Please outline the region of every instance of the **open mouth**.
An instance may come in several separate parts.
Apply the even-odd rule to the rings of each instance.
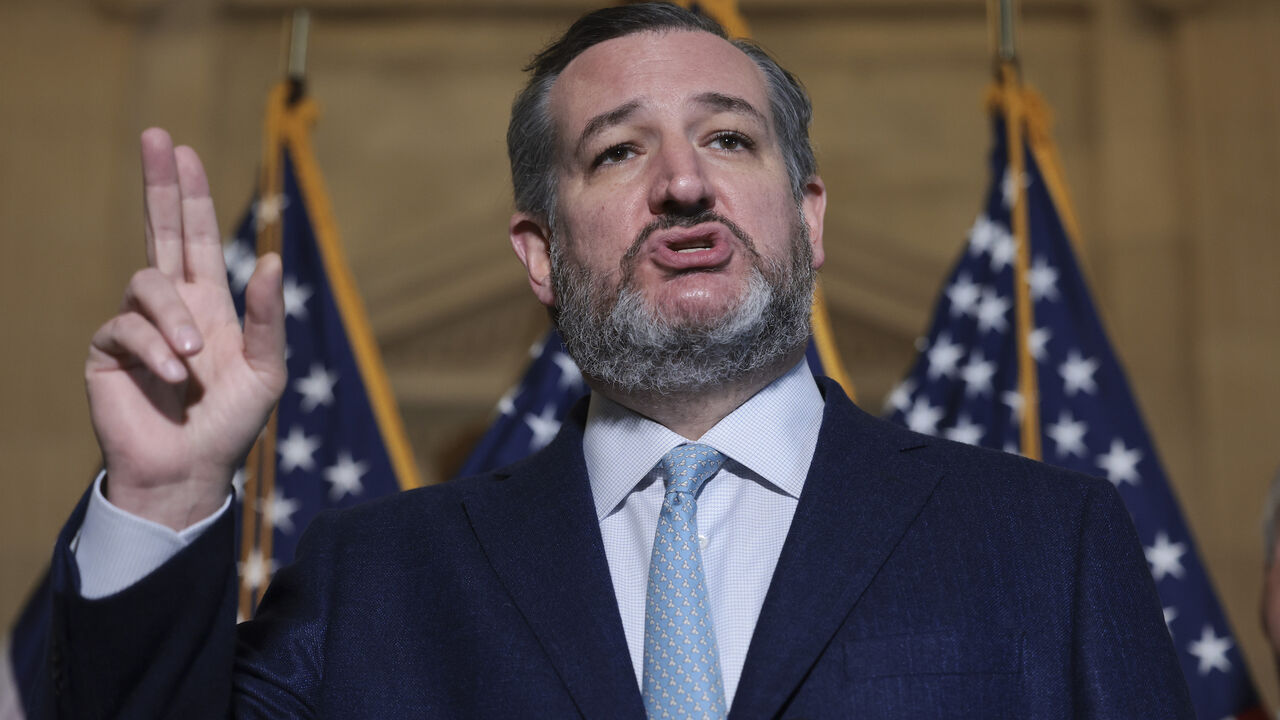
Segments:
[[[729,231],[720,223],[703,223],[694,228],[674,228],[653,239],[649,245],[649,257],[660,268],[669,272],[709,271],[726,267],[735,253]]]
[[[715,241],[713,235],[709,233],[701,236],[689,238],[668,241],[667,247],[672,250],[679,253],[688,253],[712,249],[715,245]]]

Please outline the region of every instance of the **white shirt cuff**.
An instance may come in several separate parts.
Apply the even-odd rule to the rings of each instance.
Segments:
[[[81,582],[81,596],[87,599],[97,599],[117,593],[136,583],[158,568],[184,548],[230,508],[232,495],[228,496],[222,507],[209,516],[179,532],[162,525],[134,515],[112,505],[101,492],[101,484],[106,474],[103,470],[94,481],[83,523],[72,544]]]

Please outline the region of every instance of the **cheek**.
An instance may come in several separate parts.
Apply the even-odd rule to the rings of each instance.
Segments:
[[[574,253],[584,264],[596,268],[615,268],[638,234],[643,224],[638,227],[632,211],[624,200],[613,201],[603,201],[585,207],[568,218]]]
[[[788,247],[793,233],[797,211],[788,189],[783,192],[770,188],[741,194],[726,201],[725,214],[744,228],[756,243],[760,252],[768,254],[767,248],[779,248]]]

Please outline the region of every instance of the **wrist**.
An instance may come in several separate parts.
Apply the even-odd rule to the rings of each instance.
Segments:
[[[232,471],[218,472],[208,476],[187,478],[175,483],[145,485],[131,483],[115,475],[109,466],[102,482],[102,494],[112,505],[130,514],[170,528],[179,532],[213,514],[225,504],[231,485]]]

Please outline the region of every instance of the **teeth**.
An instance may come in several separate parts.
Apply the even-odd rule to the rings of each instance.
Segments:
[[[682,248],[677,250],[678,253],[686,253],[695,252],[703,250],[709,249],[709,246],[701,246],[697,247]]]

